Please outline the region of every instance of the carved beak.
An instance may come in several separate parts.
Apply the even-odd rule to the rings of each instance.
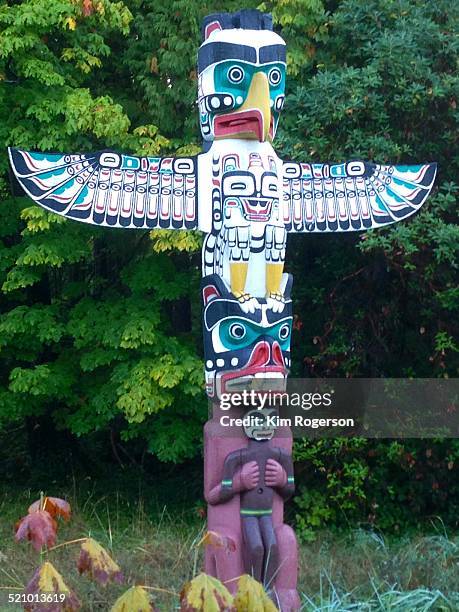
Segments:
[[[267,77],[263,72],[257,72],[253,77],[250,85],[247,97],[242,106],[235,112],[217,116],[215,120],[215,136],[222,138],[236,137],[243,139],[256,139],[263,142],[267,139],[270,131],[271,118],[269,85]]]
[[[269,132],[271,116],[270,105],[269,83],[266,75],[261,72],[257,72],[252,79],[247,97],[239,112],[254,110],[259,111],[262,124],[260,127],[259,134],[262,137],[257,139],[263,142],[267,139]]]

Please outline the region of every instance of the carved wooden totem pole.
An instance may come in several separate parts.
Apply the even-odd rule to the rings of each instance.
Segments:
[[[200,127],[204,141],[204,153],[193,157],[173,158],[136,157],[111,151],[81,154],[42,153],[9,149],[12,171],[22,191],[46,209],[75,220],[96,225],[147,230],[165,228],[181,230],[198,229],[206,233],[202,258],[202,284],[206,390],[215,411],[205,428],[205,495],[208,502],[208,527],[233,542],[234,546],[206,548],[205,571],[222,579],[233,592],[237,586],[237,577],[247,571],[263,583],[282,612],[298,611],[296,539],[291,528],[283,523],[283,502],[294,492],[290,431],[272,430],[264,424],[264,411],[258,424],[229,436],[220,422],[218,401],[222,394],[253,388],[263,378],[285,383],[289,368],[292,311],[290,295],[292,280],[283,270],[287,234],[362,231],[401,221],[419,210],[433,186],[436,164],[404,166],[379,165],[362,161],[333,164],[301,163],[280,160],[272,146],[284,100],[286,73],[286,47],[283,39],[272,30],[272,18],[255,10],[209,15],[203,22],[203,41],[198,54],[198,96]]]

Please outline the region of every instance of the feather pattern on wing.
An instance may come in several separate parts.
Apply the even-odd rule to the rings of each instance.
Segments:
[[[196,157],[182,158],[161,158],[128,156],[110,151],[74,155],[31,152],[10,148],[9,153],[12,170],[22,190],[38,204],[51,211],[78,221],[103,226],[144,229],[157,228],[192,229],[197,228],[197,170]]]
[[[436,172],[436,164],[394,166],[355,161],[343,164],[303,164],[292,162],[283,162],[283,176],[284,222],[288,232],[337,232],[360,231],[383,226],[407,218],[418,210],[426,200],[434,183]]]

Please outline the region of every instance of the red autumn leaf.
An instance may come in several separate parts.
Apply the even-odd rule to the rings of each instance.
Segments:
[[[66,520],[70,520],[71,510],[70,504],[66,501],[62,499],[54,497],[44,497],[44,499],[35,501],[29,508],[28,511],[29,514],[33,513],[39,510],[44,510],[48,512],[53,518],[60,517],[64,518]]]
[[[91,538],[86,538],[82,544],[79,558],[77,563],[77,567],[80,574],[87,572],[89,576],[104,586],[110,581],[121,583],[123,580],[123,575],[117,563],[113,560],[105,549],[97,542]]]
[[[15,529],[16,533],[15,537],[16,541],[29,540],[32,544],[36,551],[40,551],[43,546],[49,547],[54,546],[56,540],[57,528],[57,524],[50,514],[44,510],[38,510],[22,518],[16,525]]]
[[[25,612],[75,612],[80,609],[81,605],[75,594],[68,588],[59,572],[54,567],[50,562],[45,562],[42,566],[37,569],[29,583],[28,583],[24,592],[26,602],[24,606]],[[32,601],[28,601],[28,594]]]
[[[217,548],[223,548],[227,553],[236,551],[236,545],[233,539],[227,536],[225,536],[215,531],[207,531],[200,542],[205,546],[213,546]]]
[[[86,17],[90,16],[94,11],[94,8],[92,0],[83,0],[82,4],[83,14]]]

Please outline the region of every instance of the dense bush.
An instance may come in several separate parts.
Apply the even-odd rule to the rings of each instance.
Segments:
[[[277,26],[289,45],[289,80],[287,102],[279,134],[278,149],[284,157],[310,161],[342,160],[353,157],[398,162],[437,160],[440,166],[436,192],[420,214],[406,224],[362,236],[295,236],[289,242],[287,267],[295,276],[294,376],[458,376],[457,202],[458,78],[457,74],[459,5],[453,0],[427,3],[421,0],[287,0],[260,5],[274,14]],[[163,461],[183,462],[200,454],[201,426],[206,414],[202,375],[198,292],[200,235],[133,234],[69,223],[9,194],[6,154],[0,154],[0,270],[2,297],[0,308],[0,421],[7,455],[13,430],[34,449],[38,432],[46,426],[49,440],[60,430],[83,449],[86,439],[107,440],[107,448],[122,449],[136,460],[147,451]],[[145,154],[200,151],[197,125],[195,54],[199,41],[199,21],[206,12],[238,9],[246,2],[148,1],[72,0],[11,0],[0,4],[0,149],[10,145],[49,150],[74,151],[112,147]],[[306,537],[313,526],[361,520],[390,528],[437,513],[450,522],[457,521],[458,444],[452,441],[391,443],[355,440],[298,443],[296,451],[300,491],[297,501],[299,521]]]
[[[327,18],[327,37],[310,51],[316,63],[299,82],[294,78],[281,134],[283,152],[299,159],[307,152],[315,160],[359,157],[407,162],[437,160],[439,164],[438,189],[422,212],[409,222],[384,231],[353,237],[315,237],[307,242],[298,237],[290,241],[290,268],[294,273],[298,333],[294,349],[296,375],[329,376],[458,377],[458,263],[459,229],[457,225],[458,119],[459,80],[457,75],[459,7],[453,2],[424,3],[411,0],[394,2],[345,0]],[[303,486],[297,499],[299,531],[307,538],[315,528],[330,525],[347,526],[358,521],[392,530],[438,515],[451,525],[457,525],[459,494],[457,485],[459,448],[458,440],[381,442],[357,439],[297,443],[296,456]]]
[[[298,481],[302,483],[299,494],[296,498],[296,512],[297,532],[304,541],[313,538],[316,530],[332,526],[337,529],[346,529],[359,524],[365,527],[381,529],[395,533],[402,533],[407,526],[438,529],[438,518],[446,525],[454,527],[458,526],[459,490],[457,475],[457,465],[459,461],[459,446],[456,441],[443,441],[433,440],[426,442],[411,440],[376,441],[359,438],[348,439],[321,440],[314,442],[297,442],[295,452],[297,461]]]

